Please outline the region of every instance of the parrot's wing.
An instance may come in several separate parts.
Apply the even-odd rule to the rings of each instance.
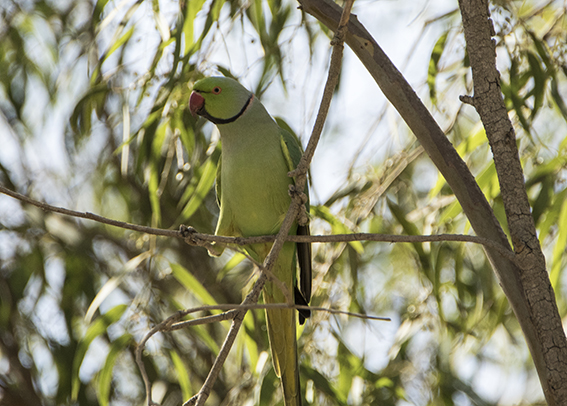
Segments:
[[[221,189],[222,183],[221,178],[221,167],[222,159],[219,157],[217,168],[215,186],[216,197],[217,203],[220,209],[219,212],[219,217],[215,231],[215,235],[232,236],[240,235],[240,232],[234,228],[234,224],[232,222],[232,213],[230,212],[230,208],[225,206],[221,204],[222,198],[221,200],[222,193]],[[225,248],[221,248],[220,254]]]
[[[297,252],[300,269],[299,288],[302,298],[296,298],[296,304],[306,305],[309,301],[311,296],[312,281],[311,243],[297,243]],[[282,128],[281,133],[281,143],[282,151],[288,166],[289,171],[294,170],[298,165],[302,155],[302,151],[300,143],[297,137],[282,120],[277,120],[278,124]],[[298,225],[297,235],[310,235],[309,224],[305,225]],[[304,318],[309,316],[310,312],[300,312],[300,323],[303,324]],[[306,209],[309,213],[309,199],[306,203]],[[306,183],[305,192],[308,198],[308,187]]]
[[[217,169],[215,183],[215,188],[217,205],[220,207],[221,205],[221,166],[222,160],[220,156],[219,159],[217,166]]]

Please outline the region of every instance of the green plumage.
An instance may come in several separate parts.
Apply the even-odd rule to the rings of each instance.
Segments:
[[[196,83],[190,101],[191,111],[208,119],[217,125],[221,135],[222,149],[216,188],[220,211],[216,234],[234,236],[257,236],[277,233],[290,206],[289,186],[295,181],[286,174],[297,166],[302,154],[300,143],[294,135],[279,126],[255,97],[235,80],[221,77],[210,77]],[[285,406],[301,406],[296,335],[295,311],[287,309],[274,309],[265,312],[274,368],[277,375],[281,377]],[[297,244],[285,243],[272,272],[284,284],[296,303],[307,304],[311,294],[311,252],[309,244]],[[267,282],[263,294],[265,303],[286,303],[285,295],[273,282]],[[272,244],[256,244],[245,248],[257,261],[263,262]],[[309,234],[308,226],[299,226],[295,223],[289,234]],[[296,251],[299,257],[300,273],[298,290],[296,265]],[[301,323],[310,312],[300,312]]]

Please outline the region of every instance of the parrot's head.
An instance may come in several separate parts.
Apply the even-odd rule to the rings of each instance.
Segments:
[[[240,117],[252,103],[254,95],[234,79],[223,77],[210,77],[201,80],[195,83],[190,98],[189,108],[193,115],[200,115],[212,122],[216,124],[226,124],[234,121]]]

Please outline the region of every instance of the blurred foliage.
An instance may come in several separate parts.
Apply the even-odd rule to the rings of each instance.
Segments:
[[[291,77],[288,29],[306,41],[310,59],[328,42],[329,31],[302,13],[293,2],[277,0],[243,2],[218,0],[109,2],[80,0],[69,2],[6,0],[0,7],[0,184],[42,201],[135,223],[174,229],[185,223],[212,234],[218,212],[212,187],[221,147],[211,126],[190,116],[187,105],[191,87],[211,54],[230,32],[257,50],[255,92],[260,97],[275,83],[285,90]],[[238,303],[249,287],[253,269],[239,254],[227,254],[213,261],[204,250],[173,241],[50,214],[0,195],[0,404],[5,405],[141,405],[146,397],[133,352],[136,344],[153,325],[180,309],[206,304]],[[364,242],[315,246],[314,305],[393,317],[389,325],[315,312],[299,336],[302,384],[309,405],[496,405],[499,399],[483,395],[480,377],[487,374],[520,375],[525,388],[525,405],[541,401],[537,380],[516,321],[482,251],[478,246],[452,243],[396,244]],[[492,8],[505,102],[515,121],[528,189],[541,242],[545,249],[561,315],[565,317],[565,247],[567,242],[566,153],[565,123],[566,15],[561,1],[502,1]],[[399,234],[464,233],[471,231],[452,193],[442,178],[429,188],[422,175],[433,168],[418,146],[410,142],[378,164],[353,168],[344,187],[312,209],[313,233],[369,232]],[[423,65],[431,105],[440,122],[448,123],[448,135],[470,167],[505,228],[498,185],[486,138],[473,112],[455,103],[456,95],[470,93],[472,87],[457,11],[451,11],[424,24],[442,28],[431,52],[428,66]],[[153,399],[165,405],[180,404],[200,389],[229,327],[227,322],[158,335],[149,342],[144,361],[153,386]],[[278,382],[269,362],[263,312],[250,312],[208,403],[282,405]],[[221,74],[235,75],[227,66],[214,66]]]

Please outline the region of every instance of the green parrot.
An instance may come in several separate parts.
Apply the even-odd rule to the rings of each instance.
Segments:
[[[222,143],[222,151],[217,173],[216,184],[217,200],[220,212],[215,234],[220,235],[245,237],[277,234],[290,205],[289,187],[295,181],[286,174],[297,167],[303,151],[297,137],[279,126],[256,97],[234,79],[223,77],[209,77],[196,82],[190,97],[190,109],[193,115],[200,115],[218,126]],[[289,309],[266,310],[267,327],[274,369],[281,381],[285,406],[300,406],[301,402],[296,335],[296,323],[294,310]],[[286,242],[271,272],[285,285],[297,304],[305,305],[309,302],[311,294],[311,244]],[[267,282],[263,290],[264,303],[286,303],[285,295],[275,283]],[[257,261],[263,262],[270,250],[272,243],[248,245],[245,250]],[[303,226],[295,224],[289,234],[309,235],[308,225]],[[307,310],[299,310],[299,320],[302,325],[311,312]],[[300,270],[297,278],[297,261]]]

